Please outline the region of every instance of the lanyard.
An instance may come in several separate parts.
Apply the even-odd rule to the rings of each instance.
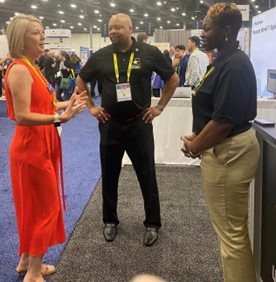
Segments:
[[[118,85],[120,83],[119,80],[119,75],[118,64],[117,57],[116,53],[113,53],[113,57],[115,73]],[[131,54],[129,63],[127,73],[127,82],[129,82],[130,81],[131,69],[134,56],[134,52],[131,53]]]
[[[23,56],[23,60],[31,67],[42,82],[46,87],[48,90],[49,92],[49,90],[48,86],[50,84],[46,82],[45,78],[42,78],[30,62],[25,56]],[[52,103],[54,114],[58,113],[57,112],[57,110],[56,95],[55,90],[52,94],[51,92],[52,96]]]

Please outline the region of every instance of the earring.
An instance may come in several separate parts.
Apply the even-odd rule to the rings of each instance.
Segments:
[[[227,42],[228,41],[228,37],[226,36],[225,38],[225,42]]]

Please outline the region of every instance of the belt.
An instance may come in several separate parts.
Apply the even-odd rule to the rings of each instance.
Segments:
[[[113,120],[121,122],[128,122],[133,120],[143,115],[144,112],[142,112],[133,117],[126,119],[115,119],[117,118],[113,119]],[[106,112],[105,113],[108,117],[112,119],[112,116]]]

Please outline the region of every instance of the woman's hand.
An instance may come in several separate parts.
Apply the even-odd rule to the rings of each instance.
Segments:
[[[182,136],[181,139],[184,143],[182,147],[181,146],[181,150],[185,155],[187,157],[195,158],[199,157],[200,159],[200,156],[191,156],[190,153],[190,145],[195,138],[196,138],[196,134],[194,133],[190,134],[192,135],[186,136]]]
[[[73,117],[77,116],[80,112],[83,112],[83,110],[86,106],[86,101],[88,97],[85,90],[84,92],[83,92],[79,95],[76,94],[76,90],[77,92],[76,88],[70,99],[67,107],[64,113],[64,115],[66,118],[65,122],[69,120]]]

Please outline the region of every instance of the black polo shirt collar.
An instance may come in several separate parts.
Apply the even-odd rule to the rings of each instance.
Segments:
[[[228,58],[238,49],[239,45],[239,41],[235,41],[232,45],[228,50],[228,51],[222,54],[219,54],[218,56],[212,64],[212,66],[217,67],[218,67],[225,62],[226,59]]]
[[[124,52],[123,53],[130,52],[134,52],[135,50],[136,44],[136,40],[135,38],[131,36],[131,38],[133,42],[132,46],[129,48],[131,49],[129,49]],[[118,51],[115,45],[113,43],[111,46],[110,52],[111,50],[111,53],[118,53],[118,52],[122,53],[123,52]]]

